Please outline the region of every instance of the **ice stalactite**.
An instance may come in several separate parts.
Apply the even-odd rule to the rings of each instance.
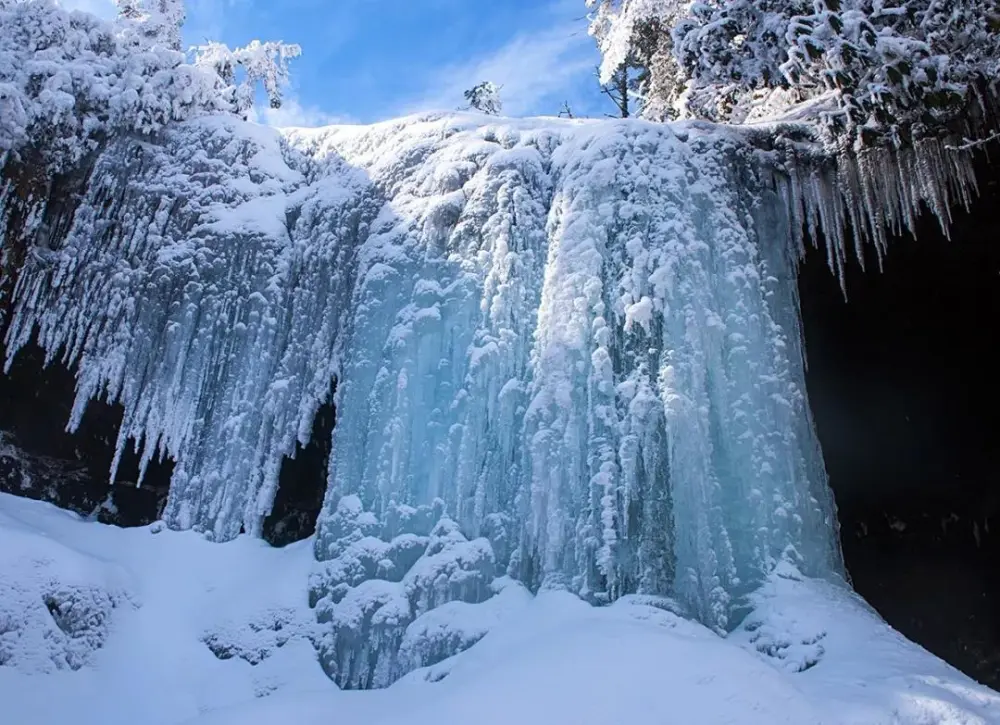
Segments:
[[[847,255],[853,253],[864,268],[863,244],[873,244],[880,260],[888,250],[888,238],[915,231],[917,217],[926,210],[936,217],[946,235],[952,220],[952,210],[957,206],[968,207],[977,189],[971,154],[951,147],[945,141],[926,139],[904,148],[878,147],[855,153],[817,158],[816,148],[800,153],[790,146],[774,182],[791,216],[791,236],[801,251],[807,243],[825,239],[829,267],[845,286],[844,272]]]
[[[308,439],[314,416],[337,381],[327,497],[318,520],[311,596],[324,631],[317,641],[325,668],[344,687],[379,686],[472,642],[485,631],[445,632],[425,617],[444,603],[478,607],[512,578],[529,589],[559,586],[600,604],[631,593],[672,597],[718,632],[733,626],[753,590],[784,560],[809,575],[837,577],[842,573],[833,503],[806,403],[795,274],[804,239],[825,235],[837,271],[853,238],[885,246],[885,230],[909,225],[922,202],[947,221],[947,209],[975,188],[965,158],[928,145],[830,163],[801,142],[781,147],[781,128],[741,130],[706,125],[485,120],[478,116],[427,116],[372,126],[276,132],[232,121],[205,119],[176,126],[157,144],[118,139],[100,154],[70,226],[60,237],[32,245],[19,272],[7,338],[11,354],[31,339],[78,368],[76,424],[87,401],[102,394],[126,408],[118,448],[137,440],[146,459],[165,451],[177,461],[166,517],[172,526],[199,528],[221,539],[259,530],[272,504],[281,460]],[[420,649],[416,631],[436,631],[434,647]]]
[[[130,440],[142,451],[142,470],[156,454],[168,454],[177,461],[165,517],[178,528],[198,527],[219,539],[235,538],[242,527],[257,534],[273,498],[282,457],[307,440],[314,415],[331,387],[333,351],[343,307],[338,294],[351,270],[335,231],[359,224],[365,210],[357,197],[364,185],[347,172],[336,190],[327,186],[321,211],[305,193],[297,209],[298,221],[287,213],[287,195],[302,184],[303,176],[283,163],[276,134],[224,119],[209,119],[178,128],[159,146],[122,139],[109,147],[97,161],[84,196],[63,238],[32,246],[20,273],[6,342],[10,359],[34,336],[52,359],[58,356],[78,371],[77,400],[68,426],[77,427],[89,400],[103,396],[125,407],[114,467]],[[309,233],[292,237],[296,220],[309,227]]]

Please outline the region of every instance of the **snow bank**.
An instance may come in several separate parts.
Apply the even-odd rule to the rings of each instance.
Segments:
[[[343,692],[325,677],[300,623],[310,618],[302,582],[310,566],[308,545],[271,549],[246,536],[226,544],[213,544],[197,534],[154,528],[123,530],[88,522],[44,504],[0,495],[0,533],[6,561],[50,561],[45,573],[33,566],[5,566],[2,584],[28,591],[46,579],[128,590],[134,602],[111,611],[103,644],[78,670],[55,670],[42,676],[27,660],[0,662],[0,693],[5,721],[25,725],[249,725],[345,723],[380,725],[546,724],[605,725],[609,722],[768,725],[981,725],[1000,722],[1000,696],[981,687],[889,629],[857,597],[784,567],[759,592],[755,616],[727,639],[673,613],[669,602],[630,596],[609,607],[592,607],[566,592],[548,591],[531,600],[518,597],[474,647],[437,665],[415,671],[386,690]],[[797,673],[779,653],[807,640],[819,640],[823,650],[811,668]],[[253,656],[219,659],[204,640],[208,630],[228,639]],[[26,635],[41,639],[49,625],[32,620]],[[457,623],[456,613],[439,607],[433,615]]]

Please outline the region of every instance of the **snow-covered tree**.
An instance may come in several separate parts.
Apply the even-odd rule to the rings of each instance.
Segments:
[[[988,121],[982,114],[990,114],[1000,66],[1000,10],[993,0],[815,0],[812,11],[793,18],[787,30],[788,58],[782,69],[789,81],[821,93],[830,93],[838,100],[837,111],[827,116],[837,128],[855,129],[865,137],[890,136],[894,142],[906,141],[909,136],[936,133],[938,129],[955,130],[956,123],[973,132]]]
[[[822,116],[836,137],[870,142],[880,138],[903,144],[912,136],[981,133],[990,126],[1000,69],[1000,13],[994,0],[701,0],[681,3],[677,0],[586,0],[592,9],[591,30],[603,51],[602,82],[607,82],[627,58],[634,58],[649,71],[640,93],[647,118],[664,118],[674,109],[682,115],[741,123],[810,98],[829,97]]]
[[[182,49],[181,31],[186,19],[185,0],[116,0],[119,22],[127,31],[131,31],[136,39],[148,45],[156,45],[177,51]]]
[[[168,48],[136,45],[135,36],[120,32],[120,28],[86,13],[69,12],[49,0],[8,1],[0,7],[0,154],[27,143],[44,150],[48,163],[58,166],[75,162],[115,129],[150,134],[168,123],[201,112],[216,112],[228,110],[218,93],[219,80],[185,63],[183,54]]]
[[[502,110],[502,101],[499,94],[501,87],[489,81],[483,81],[464,93],[465,98],[468,102],[468,107],[490,115],[499,115]]]
[[[262,42],[255,40],[245,47],[232,49],[222,43],[212,42],[195,48],[195,65],[200,68],[209,68],[222,79],[227,97],[233,105],[236,112],[244,117],[248,115],[254,104],[254,98],[258,83],[263,86],[271,108],[279,108],[282,103],[284,88],[289,80],[288,61],[301,55],[301,46],[279,42]]]
[[[257,42],[233,51],[218,43],[201,48],[192,64],[180,50],[180,31],[184,16],[183,0],[120,0],[118,19],[111,24],[86,13],[66,11],[52,0],[0,0],[0,163],[9,152],[29,143],[42,151],[47,163],[55,167],[71,166],[114,132],[155,133],[167,124],[205,113],[236,113],[246,116],[253,103],[256,85],[262,85],[272,106],[280,105],[282,90],[288,79],[288,61],[300,53],[298,46]]]
[[[587,5],[592,11],[589,31],[597,42],[602,54],[602,62],[599,68],[599,80],[603,88],[621,110],[623,106],[614,97],[622,98],[622,90],[628,89],[628,115],[636,115],[637,109],[642,116],[656,120],[666,120],[677,115],[675,106],[686,82],[674,57],[671,30],[687,4],[686,0],[587,0]]]

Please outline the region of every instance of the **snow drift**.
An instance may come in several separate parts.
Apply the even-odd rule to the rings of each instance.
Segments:
[[[246,535],[220,545],[191,532],[175,532],[155,526],[123,530],[87,521],[44,504],[0,494],[0,652],[35,652],[36,659],[0,664],[0,693],[5,721],[25,725],[237,725],[368,723],[383,725],[462,725],[468,722],[595,725],[618,722],[640,725],[665,723],[768,725],[987,725],[1000,721],[1000,698],[893,632],[854,595],[839,587],[802,577],[789,567],[780,567],[755,597],[755,616],[726,639],[669,611],[652,598],[625,597],[609,607],[592,607],[563,591],[509,597],[476,647],[443,663],[416,670],[387,690],[343,693],[326,680],[309,643],[312,617],[301,585],[313,558],[306,542],[276,550]],[[4,610],[5,586],[27,591],[85,589],[102,597],[124,597],[102,622],[102,639],[79,638],[74,646],[87,663],[78,670],[59,669],[40,677],[35,666],[49,650],[32,647],[57,625],[43,620],[32,608]],[[454,628],[462,629],[462,618],[447,613]]]

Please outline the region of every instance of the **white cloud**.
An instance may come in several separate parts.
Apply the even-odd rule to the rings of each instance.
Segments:
[[[260,123],[279,128],[286,127],[318,127],[341,123],[352,123],[350,119],[332,114],[312,105],[303,105],[296,97],[286,97],[280,109],[273,109],[265,106],[257,112],[257,118]]]
[[[593,42],[586,34],[585,25],[575,21],[560,24],[553,28],[519,35],[497,50],[485,56],[471,59],[466,63],[436,70],[426,83],[427,91],[415,101],[404,104],[401,111],[405,113],[435,109],[453,109],[464,104],[464,91],[483,81],[489,80],[500,86],[505,115],[515,116],[540,113],[555,114],[559,109],[560,102],[570,95],[569,89],[593,70],[597,62]]]

